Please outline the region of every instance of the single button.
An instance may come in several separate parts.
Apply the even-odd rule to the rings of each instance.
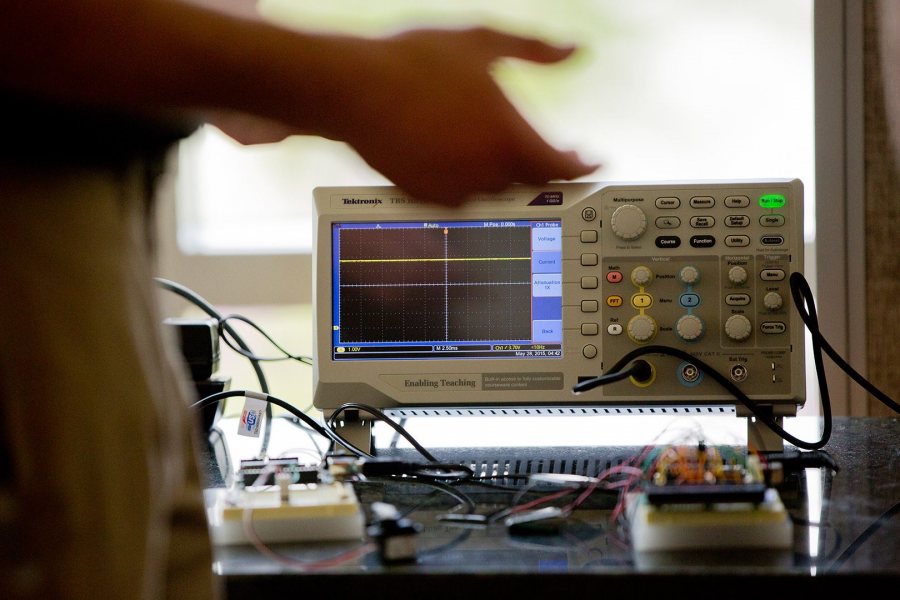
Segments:
[[[780,269],[763,269],[760,273],[760,279],[764,281],[779,281],[784,280],[785,276],[785,272]]]
[[[770,335],[775,334],[783,334],[786,330],[786,324],[782,322],[765,322],[761,324],[760,329],[762,333]]]
[[[623,281],[623,276],[620,271],[609,271],[606,276],[607,281],[614,284]]]
[[[679,207],[681,203],[679,198],[675,197],[661,197],[656,199],[655,203],[657,208],[662,209],[675,209]]]
[[[631,273],[631,280],[633,284],[640,287],[648,285],[653,279],[653,272],[647,267],[642,265],[633,269]]]
[[[730,215],[725,218],[725,225],[728,227],[745,227],[749,226],[750,221],[750,217],[746,215]]]
[[[770,235],[768,236],[762,236],[760,241],[762,245],[784,245],[784,237],[780,235]]]
[[[710,235],[698,235],[690,237],[690,245],[695,248],[709,248],[715,246],[716,240],[714,236]]]
[[[785,221],[785,216],[778,214],[767,214],[761,216],[759,220],[760,224],[765,227],[778,227],[784,225]]]
[[[632,296],[631,301],[633,307],[638,309],[650,307],[652,304],[652,297],[648,294],[643,294],[639,293]]]
[[[728,277],[731,282],[738,285],[745,283],[747,280],[748,276],[747,272],[745,268],[741,266],[732,266],[728,273]]]
[[[622,334],[623,328],[621,324],[617,323],[612,323],[608,325],[607,330],[608,334],[616,336]]]
[[[679,218],[675,216],[663,216],[656,218],[655,223],[656,227],[662,229],[671,229],[679,227],[682,224]]]
[[[745,196],[736,195],[728,196],[723,200],[726,207],[731,208],[744,208],[750,205],[750,201],[749,197]]]
[[[690,206],[693,208],[710,208],[715,205],[715,201],[713,197],[707,196],[699,196],[690,198]]]
[[[589,344],[583,347],[583,357],[590,359],[597,357],[597,347],[591,344]]]
[[[700,302],[700,295],[693,293],[685,293],[680,295],[679,300],[679,304],[683,307],[687,308],[699,306]]]
[[[585,207],[582,211],[582,216],[583,220],[588,221],[593,221],[596,217],[596,210],[591,207]]]
[[[749,304],[751,299],[749,295],[745,294],[728,294],[725,298],[726,304],[730,306],[744,306]]]
[[[616,295],[609,295],[606,300],[607,305],[611,307],[618,307],[622,306],[623,302],[623,297]]]
[[[599,309],[599,302],[596,300],[581,300],[581,311],[586,313],[597,312]]]
[[[715,219],[710,216],[694,216],[696,217],[691,217],[690,222],[691,227],[698,228],[709,228],[715,226]]]
[[[748,236],[738,235],[731,235],[725,237],[725,242],[726,246],[733,247],[743,247],[748,246],[750,242],[750,238]]]
[[[586,253],[581,255],[581,266],[594,266],[598,264],[598,255],[594,253]]]
[[[675,236],[660,236],[656,238],[655,243],[658,248],[676,248],[680,246],[681,241],[679,237]]]
[[[581,278],[581,289],[595,289],[599,287],[599,281],[597,277],[593,276],[586,276]]]
[[[599,325],[596,323],[581,323],[581,331],[582,335],[590,336],[598,335],[599,331]]]
[[[594,230],[584,230],[580,232],[580,241],[583,243],[596,243],[599,239],[598,235],[598,231]]]

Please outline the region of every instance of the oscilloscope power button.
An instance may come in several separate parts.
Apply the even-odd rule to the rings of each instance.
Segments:
[[[643,210],[637,206],[632,204],[625,204],[616,208],[611,217],[611,227],[614,234],[618,237],[624,240],[633,240],[638,238],[645,232],[647,224],[647,217]]]

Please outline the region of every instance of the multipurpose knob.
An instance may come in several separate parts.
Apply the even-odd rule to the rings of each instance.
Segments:
[[[703,334],[704,330],[704,325],[702,319],[695,315],[689,314],[681,317],[677,320],[675,328],[678,336],[685,341],[693,341],[700,338]]]
[[[733,315],[728,318],[725,324],[725,332],[728,337],[735,341],[744,341],[750,336],[752,329],[752,324],[746,316],[742,315]]]
[[[642,209],[635,205],[631,204],[626,204],[619,207],[613,212],[610,223],[613,233],[620,238],[624,240],[633,240],[641,236],[646,229],[647,222],[647,218]]]
[[[636,315],[627,323],[627,333],[632,340],[639,343],[645,342],[653,338],[657,330],[656,320],[648,315]]]

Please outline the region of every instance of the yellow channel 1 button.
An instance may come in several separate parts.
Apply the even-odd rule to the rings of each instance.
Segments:
[[[623,302],[623,298],[618,295],[612,295],[607,298],[606,302],[608,306],[613,307],[618,307],[622,306]]]
[[[652,304],[652,297],[648,294],[639,293],[633,295],[631,299],[632,306],[637,309],[650,307]]]

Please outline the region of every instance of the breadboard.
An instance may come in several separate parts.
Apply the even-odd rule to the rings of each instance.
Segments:
[[[246,488],[241,490],[207,489],[207,515],[213,543],[219,545],[238,545],[251,543],[250,533],[267,543],[320,541],[357,540],[364,538],[365,519],[356,495],[349,483],[334,482],[326,484],[293,484],[289,486],[287,502],[283,502],[278,488],[273,486],[259,489]]]
[[[766,490],[762,503],[739,502],[731,503],[665,505],[660,507],[652,505],[643,493],[634,493],[628,496],[628,514],[632,547],[635,552],[723,549],[787,549],[793,547],[793,532],[792,523],[776,490],[772,488]]]

